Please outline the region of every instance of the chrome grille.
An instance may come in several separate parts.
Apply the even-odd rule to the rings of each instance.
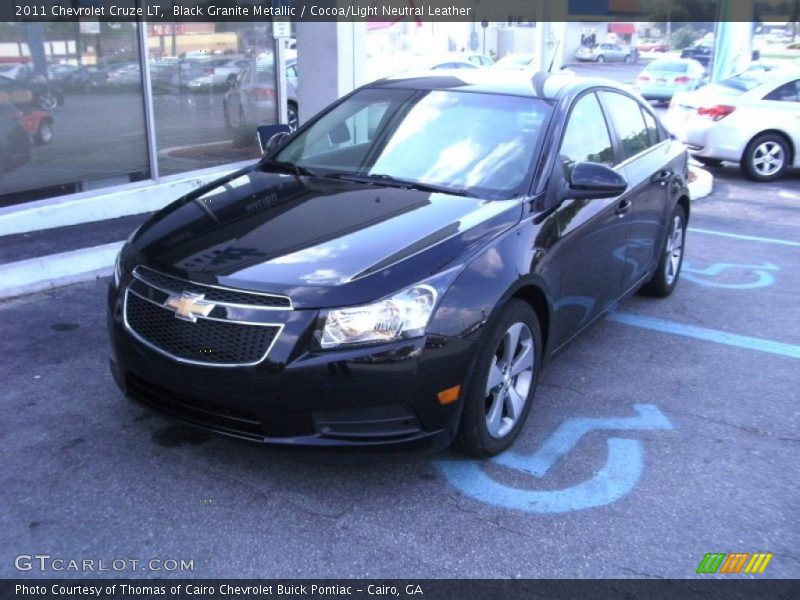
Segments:
[[[241,306],[250,306],[264,308],[273,308],[290,310],[292,307],[291,300],[285,296],[238,290],[192,282],[161,273],[147,267],[139,266],[134,269],[134,276],[148,285],[168,293],[190,292],[197,294],[203,294],[208,301]]]
[[[229,366],[256,364],[264,359],[280,330],[281,325],[257,325],[212,319],[199,318],[195,323],[175,318],[174,312],[128,290],[126,297],[125,316],[128,328],[152,347],[171,357],[198,364]]]

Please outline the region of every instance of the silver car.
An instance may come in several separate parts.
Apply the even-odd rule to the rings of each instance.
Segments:
[[[226,128],[233,131],[262,124],[274,122],[276,111],[276,96],[274,67],[271,60],[260,60],[252,62],[243,69],[235,83],[223,97],[223,115]],[[286,61],[288,126],[294,131],[299,124],[297,93],[297,67],[296,60]]]
[[[575,58],[580,61],[592,61],[600,63],[605,62],[622,62],[629,63],[631,60],[631,50],[614,43],[599,43],[601,44],[583,45],[578,48],[575,53]]]
[[[800,153],[796,152],[800,145],[800,70],[787,71],[749,71],[692,92],[680,92],[674,96],[663,122],[676,137],[687,145],[690,153],[701,162],[709,166],[718,166],[724,161],[737,162],[748,177],[757,181],[771,181],[777,179],[791,166],[800,167]]]
[[[653,61],[642,70],[635,82],[635,87],[642,97],[648,100],[668,101],[678,92],[695,90],[705,83],[706,77],[705,68],[697,61],[690,59],[668,58],[662,58]]]

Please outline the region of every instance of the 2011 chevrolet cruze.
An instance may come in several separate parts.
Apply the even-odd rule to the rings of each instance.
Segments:
[[[243,439],[310,446],[445,446],[456,437],[462,448],[478,457],[496,454],[512,444],[529,414],[541,366],[619,299],[640,289],[655,296],[668,296],[679,279],[689,207],[686,151],[665,132],[648,105],[612,83],[557,75],[466,72],[389,77],[359,89],[329,107],[288,138],[273,138],[263,160],[185,196],[154,215],[128,240],[120,254],[108,298],[113,377],[130,398],[185,423]]]

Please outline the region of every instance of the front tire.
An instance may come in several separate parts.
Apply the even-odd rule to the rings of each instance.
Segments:
[[[496,455],[508,448],[518,436],[530,411],[538,376],[542,344],[539,323],[536,313],[530,305],[520,300],[509,300],[491,320],[466,389],[457,443],[462,450],[475,457],[487,457]]]
[[[597,55],[596,62],[599,63],[604,63],[605,61],[605,59],[603,55],[599,55],[598,57]]]
[[[686,214],[684,209],[679,203],[675,208],[669,223],[667,234],[662,249],[660,259],[653,276],[639,291],[644,295],[663,298],[669,296],[674,290],[679,279],[684,253],[686,226]]]
[[[756,136],[747,146],[743,154],[740,165],[746,176],[754,181],[767,182],[776,180],[784,174],[789,162],[789,145],[781,135],[768,133]]]

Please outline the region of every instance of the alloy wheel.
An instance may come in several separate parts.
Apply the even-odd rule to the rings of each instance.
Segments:
[[[486,425],[489,435],[494,438],[502,438],[510,433],[522,417],[534,377],[535,351],[533,335],[529,326],[521,322],[516,322],[508,328],[496,349],[487,379],[485,391]]]
[[[765,141],[757,146],[754,151],[752,161],[754,170],[760,175],[768,177],[773,175],[782,169],[784,165],[785,157],[784,151],[780,144],[774,141]]]
[[[672,224],[667,241],[666,247],[665,278],[667,285],[672,285],[678,274],[682,258],[684,242],[684,237],[683,224],[680,215],[675,215]]]

